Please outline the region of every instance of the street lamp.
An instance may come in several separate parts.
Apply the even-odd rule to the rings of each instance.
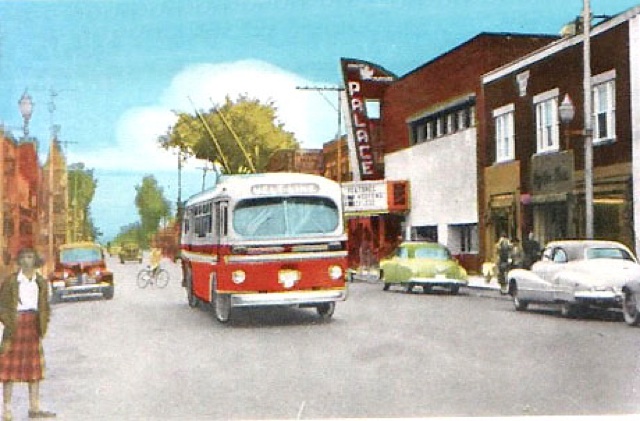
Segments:
[[[25,141],[28,137],[29,131],[28,125],[30,120],[32,116],[34,103],[33,104],[32,98],[27,92],[26,88],[23,94],[18,102],[19,107],[24,123],[23,128]]]
[[[575,114],[575,108],[569,94],[565,94],[563,100],[558,108],[559,116],[561,123],[566,126],[565,132],[567,147],[568,149],[569,139],[570,133],[568,129],[568,125],[573,121]]]

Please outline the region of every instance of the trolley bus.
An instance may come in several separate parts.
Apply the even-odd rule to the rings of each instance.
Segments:
[[[322,176],[294,173],[267,173],[261,174],[220,176],[215,187],[193,196],[186,201],[180,244],[184,286],[186,290],[188,303],[192,308],[204,303],[211,305],[218,321],[227,323],[235,308],[280,305],[316,308],[321,318],[330,319],[334,312],[336,302],[346,300],[347,238],[343,224],[341,190],[339,184]]]

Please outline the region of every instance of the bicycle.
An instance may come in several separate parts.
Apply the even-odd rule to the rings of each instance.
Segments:
[[[137,279],[137,286],[140,288],[145,288],[149,285],[154,285],[160,288],[164,288],[168,285],[170,278],[168,271],[160,267],[153,269],[149,266],[145,267],[147,268],[142,269],[138,272]]]

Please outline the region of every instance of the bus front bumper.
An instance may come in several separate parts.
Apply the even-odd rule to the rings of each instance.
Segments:
[[[238,307],[263,306],[278,305],[288,305],[311,306],[322,303],[341,301],[347,300],[347,289],[346,289],[317,291],[299,291],[271,293],[257,293],[231,294],[231,307]]]

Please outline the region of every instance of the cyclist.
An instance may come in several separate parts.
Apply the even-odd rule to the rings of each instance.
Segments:
[[[161,249],[156,247],[152,247],[150,253],[150,266],[153,276],[156,277],[160,268],[160,264],[162,257],[162,253]]]

